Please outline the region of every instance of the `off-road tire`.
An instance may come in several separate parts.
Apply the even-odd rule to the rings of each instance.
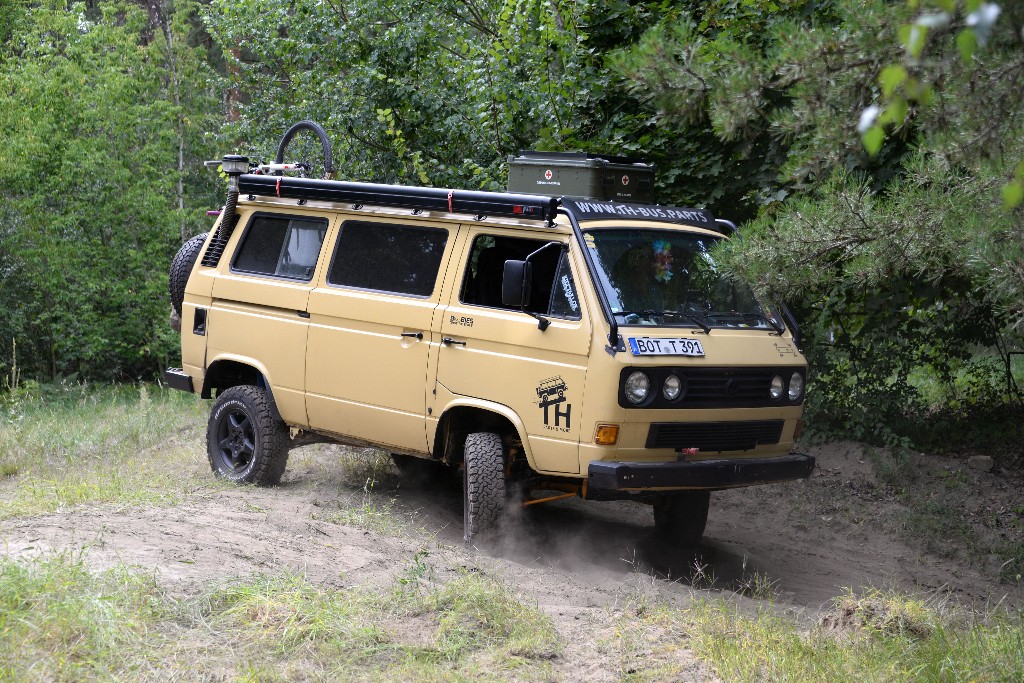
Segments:
[[[503,448],[500,435],[492,433],[481,432],[469,434],[466,439],[464,451],[463,486],[464,518],[464,542],[470,546],[495,527],[505,502],[504,459]]]
[[[208,457],[211,468],[218,477],[239,483],[252,483],[258,485],[273,485],[279,483],[286,467],[289,451],[288,433],[285,424],[274,416],[269,395],[264,389],[250,385],[240,385],[228,389],[220,393],[211,410],[207,432]]]
[[[695,546],[699,544],[705,530],[710,504],[710,491],[695,490],[664,496],[655,502],[654,509],[655,533],[661,540],[687,546]]]
[[[320,179],[330,179],[335,169],[333,165],[332,144],[324,128],[314,121],[304,120],[292,125],[281,139],[275,159],[275,163],[287,163],[298,162],[308,165],[311,169],[300,176]]]
[[[207,233],[202,233],[191,238],[182,244],[172,261],[169,276],[169,292],[173,310],[180,316],[186,285],[195,263],[207,238]]]

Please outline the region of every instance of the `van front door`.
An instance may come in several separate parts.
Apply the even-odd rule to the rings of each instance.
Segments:
[[[470,242],[459,274],[461,286],[454,288],[447,305],[439,310],[441,339],[436,380],[441,391],[502,404],[512,409],[524,423],[537,470],[544,472],[579,473],[578,450],[582,404],[591,334],[587,316],[577,291],[568,248],[551,247],[534,258],[531,300],[527,310],[547,317],[551,324],[543,331],[538,328],[538,320],[519,310],[502,306],[501,284],[505,260],[521,260],[552,240],[541,237],[522,238],[522,232],[475,228],[469,236]]]

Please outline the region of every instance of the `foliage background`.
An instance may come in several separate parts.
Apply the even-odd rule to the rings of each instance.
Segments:
[[[813,372],[808,414],[817,430],[893,443],[939,441],[985,414],[1005,418],[1018,396],[1005,383],[1006,350],[1020,347],[1024,320],[1023,130],[1024,7],[967,0],[844,3],[825,0],[626,1],[508,0],[4,0],[0,8],[0,366],[7,389],[27,380],[149,378],[174,361],[177,340],[167,327],[166,268],[179,243],[209,225],[202,212],[223,202],[220,182],[199,163],[233,151],[268,160],[287,125],[307,117],[325,124],[335,145],[336,164],[343,179],[503,189],[506,158],[524,148],[585,151],[644,156],[658,165],[658,201],[704,207],[743,223],[744,238],[724,250],[731,271],[791,306],[802,321]]]

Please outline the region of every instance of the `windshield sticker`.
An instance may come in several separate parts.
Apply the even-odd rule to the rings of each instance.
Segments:
[[[542,409],[545,429],[555,431],[566,432],[570,431],[571,406],[565,394],[569,390],[563,379],[559,375],[542,380],[536,389],[538,407]],[[561,423],[564,418],[564,427]]]
[[[706,210],[662,206],[604,202],[584,202],[564,199],[562,203],[581,219],[586,220],[592,220],[602,218],[618,218],[625,217],[629,218],[662,220],[688,224],[713,229],[717,229],[713,216]]]
[[[562,276],[560,281],[563,289],[564,295],[572,312],[575,313],[578,311],[578,305],[571,283],[568,273]]]

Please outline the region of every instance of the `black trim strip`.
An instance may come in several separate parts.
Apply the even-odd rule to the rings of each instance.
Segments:
[[[650,463],[594,461],[589,464],[587,484],[589,488],[607,490],[627,490],[657,488],[683,488],[718,489],[772,483],[809,477],[815,466],[814,456],[793,453],[785,456],[747,459],[727,459],[687,462],[660,462]]]
[[[567,216],[578,244],[582,252],[588,273],[598,297],[604,316],[610,327],[608,338],[609,345],[605,348],[612,356],[620,349],[621,343],[619,337],[617,324],[604,288],[595,280],[596,267],[593,256],[588,248],[578,221],[572,211],[563,208],[558,212]]]

